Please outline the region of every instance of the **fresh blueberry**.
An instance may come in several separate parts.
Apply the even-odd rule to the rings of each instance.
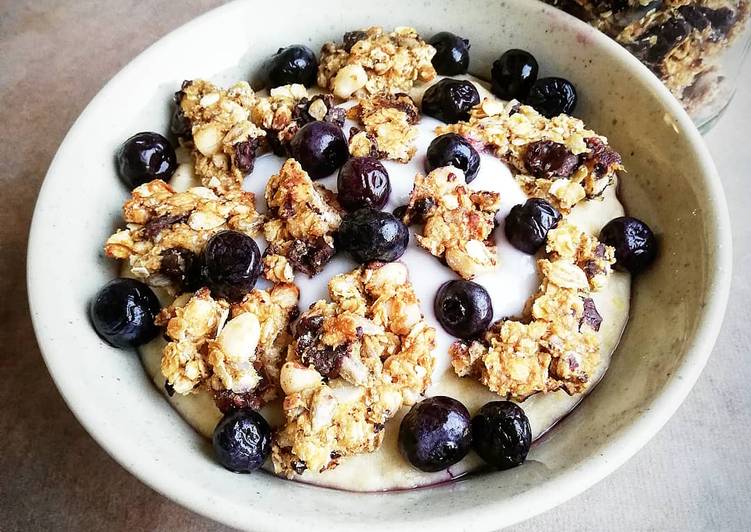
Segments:
[[[323,121],[315,121],[307,124],[297,131],[290,144],[290,152],[312,179],[319,179],[330,175],[346,161],[349,156],[347,141],[343,132],[336,124]]]
[[[348,252],[357,261],[361,263],[367,263],[372,261],[385,262],[395,261],[403,255],[409,242],[409,231],[405,224],[390,213],[376,210],[372,208],[362,208],[344,217],[336,236],[336,249]]]
[[[254,410],[242,409],[229,412],[222,418],[214,429],[212,441],[215,455],[220,464],[229,470],[238,473],[250,473],[260,468],[270,453],[271,449],[271,428],[264,418]]]
[[[532,439],[530,423],[523,409],[514,403],[507,401],[493,401],[483,406],[472,420],[472,432],[473,448],[482,459],[490,465],[500,470],[510,469],[523,463],[529,451]]]
[[[534,56],[525,50],[512,49],[507,51],[493,63],[491,71],[491,91],[497,96],[505,100],[510,100],[514,99],[521,100],[527,97],[532,86],[538,78],[538,64]]]
[[[432,141],[427,150],[426,163],[426,171],[431,172],[433,169],[450,165],[460,169],[464,172],[466,183],[470,183],[477,175],[479,171],[480,161],[480,156],[473,146],[463,137],[454,133],[447,133],[437,137]]]
[[[216,234],[210,238],[203,251],[202,264],[202,276],[215,297],[220,297],[236,302],[253,289],[260,273],[262,260],[260,250],[252,238],[240,232],[228,230]]]
[[[348,211],[352,211],[365,207],[382,208],[388,200],[391,190],[388,172],[379,160],[371,157],[352,157],[346,161],[339,171],[337,183],[339,203]]]
[[[140,346],[155,338],[159,333],[159,328],[155,325],[154,321],[161,308],[157,297],[147,285],[138,280],[126,278],[118,278],[109,282],[97,293],[90,306],[90,316],[93,326],[100,337],[115,347],[126,348]]]
[[[466,74],[469,63],[469,53],[470,45],[468,40],[449,32],[444,31],[436,34],[427,42],[436,49],[436,53],[432,59],[432,63],[438,74],[445,75],[453,75]]]
[[[599,239],[602,243],[614,247],[616,261],[614,268],[619,271],[625,271],[635,274],[642,272],[653,262],[656,257],[658,249],[657,241],[651,229],[641,220],[631,217],[618,217],[607,223],[600,232]]]
[[[526,104],[531,106],[542,115],[548,118],[552,118],[561,114],[570,114],[574,111],[577,101],[577,94],[574,85],[566,79],[553,77],[539,79],[533,84],[525,101]]]
[[[505,220],[505,234],[509,242],[517,249],[528,254],[535,254],[545,243],[549,231],[555,227],[561,219],[561,214],[546,200],[539,198],[530,198],[525,203],[513,206]]]
[[[447,123],[454,123],[468,119],[470,110],[480,102],[479,92],[470,81],[445,78],[431,86],[425,91],[422,101],[422,113]]]
[[[468,453],[472,444],[471,422],[469,412],[463,404],[452,398],[443,396],[429,397],[414,405],[401,421],[398,437],[400,452],[414,467],[426,472],[434,472],[444,470],[463,459]]]
[[[493,318],[493,311],[491,299],[485,288],[475,282],[464,280],[454,280],[444,283],[439,289],[434,300],[434,311],[441,326],[450,334],[457,337],[467,339],[475,337],[485,331]]]
[[[141,132],[131,137],[122,144],[116,155],[116,162],[118,171],[121,178],[131,189],[155,179],[160,179],[166,181],[170,179],[177,167],[177,162],[174,148],[164,136],[153,132]]]
[[[273,88],[279,86],[291,84],[302,84],[308,87],[314,85],[316,81],[318,64],[314,53],[309,47],[302,45],[292,45],[280,49],[265,62],[262,68],[267,88]]]

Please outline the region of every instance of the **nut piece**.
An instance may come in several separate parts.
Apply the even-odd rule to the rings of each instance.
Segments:
[[[290,267],[312,276],[320,272],[334,254],[333,233],[341,223],[341,210],[333,193],[313,182],[297,161],[289,158],[284,164],[278,174],[272,175],[267,184],[265,193],[271,219],[264,224],[264,236],[269,243],[264,261],[264,276],[271,281],[289,280],[291,275]]]
[[[495,226],[495,216],[500,206],[500,197],[498,193],[483,191],[470,191],[464,182],[464,177],[462,171],[452,167],[435,168],[427,177],[417,174],[404,219],[405,223],[424,223],[423,234],[416,236],[419,245],[436,257],[444,258],[448,266],[465,279],[472,279],[475,275],[495,269],[497,263],[496,248],[488,239]]]
[[[385,423],[404,405],[412,405],[430,385],[434,361],[435,331],[424,320],[412,286],[407,280],[407,268],[400,263],[374,264],[335,277],[328,283],[331,302],[319,301],[300,317],[282,369],[281,383],[286,395],[283,405],[285,421],[274,442],[272,456],[275,471],[290,478],[307,470],[318,472],[334,468],[344,456],[375,451],[382,442]]]
[[[361,38],[354,43],[340,44],[329,42],[323,46],[320,55],[318,77],[318,85],[333,92],[337,97],[348,98],[352,96],[361,97],[381,93],[408,92],[414,84],[428,82],[435,78],[436,72],[431,62],[436,50],[420,39],[415,29],[406,27],[395,28],[394,32],[386,33],[379,27],[371,27],[362,33]]]
[[[350,152],[359,154],[368,151],[364,156],[370,155],[374,151],[389,159],[405,163],[410,161],[416,150],[414,143],[419,132],[415,126],[419,120],[419,111],[410,97],[406,94],[401,94],[391,95],[378,95],[365,99],[360,99],[357,105],[351,108],[346,114],[349,118],[358,122],[365,128],[365,138],[359,137],[363,132],[354,135],[350,141]],[[370,145],[364,143],[369,141]]]

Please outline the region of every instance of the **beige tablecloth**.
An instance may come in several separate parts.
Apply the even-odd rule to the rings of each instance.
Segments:
[[[82,429],[62,401],[43,364],[32,332],[26,300],[25,265],[27,233],[37,192],[55,150],[76,117],[104,83],[138,53],[167,32],[221,2],[213,0],[154,1],[116,0],[98,1],[0,0],[0,311],[0,531],[53,530],[219,530],[223,528],[176,505],[140,483],[104,453]],[[515,530],[751,530],[751,506],[747,500],[751,482],[751,380],[749,310],[751,306],[751,192],[751,145],[746,134],[751,112],[751,65],[747,65],[738,96],[722,122],[706,137],[725,182],[734,224],[735,276],[726,322],[711,361],[690,397],[661,433],[625,466],[586,493],[545,514],[520,525]]]

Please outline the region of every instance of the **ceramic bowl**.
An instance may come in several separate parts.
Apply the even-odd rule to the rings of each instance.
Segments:
[[[36,334],[49,370],[67,403],[85,428],[114,458],[145,483],[188,508],[229,525],[256,530],[382,530],[420,527],[434,530],[497,529],[553,507],[596,483],[640,449],[662,426],[685,398],[706,362],[722,321],[730,279],[731,236],[725,201],[716,171],[698,132],[678,104],[644,66],[611,41],[575,19],[532,0],[454,0],[450,3],[350,0],[344,9],[336,0],[291,0],[283,4],[238,1],[207,13],[160,40],[125,67],[91,102],[67,135],[48,171],[34,214],[28,256],[29,297]],[[373,25],[413,25],[424,35],[447,29],[472,39],[471,72],[487,78],[492,61],[511,46],[530,50],[538,59],[544,75],[564,75],[576,84],[581,99],[576,113],[623,154],[628,173],[622,178],[621,197],[631,214],[649,221],[658,233],[663,252],[655,266],[635,283],[631,319],[606,377],[583,402],[533,449],[526,464],[510,471],[473,476],[454,483],[410,491],[364,494],[335,491],[281,480],[266,474],[238,475],[228,473],[212,460],[210,446],[173,410],[153,386],[134,353],[108,348],[95,334],[87,319],[87,303],[100,286],[116,275],[115,263],[102,257],[102,244],[119,222],[120,208],[127,193],[114,172],[113,155],[120,142],[138,130],[167,131],[171,96],[184,79],[206,77],[220,84],[251,77],[263,60],[281,46],[301,42],[317,50],[324,41],[338,39],[346,30]]]

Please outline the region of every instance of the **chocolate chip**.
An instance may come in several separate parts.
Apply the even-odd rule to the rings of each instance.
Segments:
[[[678,7],[678,11],[685,20],[693,27],[702,32],[710,23],[709,19],[706,16],[698,7],[691,5],[685,5]]]
[[[288,260],[295,270],[305,273],[311,277],[320,272],[335,254],[335,249],[331,246],[321,237],[312,242],[299,240],[293,241],[287,255]]]
[[[237,169],[244,174],[248,174],[252,172],[254,167],[254,163],[256,158],[256,151],[259,145],[259,142],[257,138],[249,138],[248,140],[234,144],[235,155],[234,160],[234,164]]]
[[[711,9],[709,8],[701,8],[711,25],[713,30],[713,35],[716,40],[719,40],[727,36],[736,20],[736,13],[728,8]]]
[[[597,309],[594,302],[591,298],[583,298],[583,316],[580,325],[580,329],[583,324],[586,324],[595,331],[599,331],[602,322],[602,318]]]
[[[178,247],[164,250],[161,255],[160,272],[168,277],[183,290],[194,290],[200,287],[201,281],[201,277],[200,258],[193,252],[184,248]]]
[[[165,390],[168,396],[170,397],[174,396],[175,392],[175,390],[173,386],[169,383],[170,382],[165,380],[164,387]]]
[[[675,48],[679,45],[687,38],[691,31],[691,27],[685,20],[674,18],[667,21],[652,29],[643,36],[640,42],[647,45],[642,49],[643,60],[649,63],[655,64],[661,61]]]
[[[553,179],[570,177],[579,165],[579,158],[571,152],[562,144],[547,140],[542,140],[530,144],[524,154],[524,162],[528,172],[533,176],[539,178]]]
[[[343,47],[345,51],[349,53],[354,45],[359,41],[367,38],[367,32],[359,30],[347,32],[343,35]]]
[[[306,469],[307,471],[307,466],[305,462],[301,460],[294,460],[291,464],[292,469],[299,475],[303,474]]]
[[[188,218],[188,214],[181,214],[179,215],[163,215],[152,219],[143,226],[141,230],[143,239],[148,240],[152,240],[163,230],[172,225],[183,221]]]
[[[595,137],[585,139],[585,143],[591,152],[584,156],[584,163],[593,170],[594,174],[598,177],[602,177],[606,175],[611,168],[621,164],[622,160],[620,154],[611,148],[601,140]]]

